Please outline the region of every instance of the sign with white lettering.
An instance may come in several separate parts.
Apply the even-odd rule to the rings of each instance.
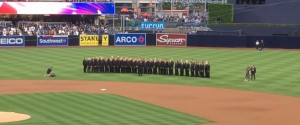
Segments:
[[[182,46],[186,47],[187,41],[187,35],[185,34],[169,34],[161,33],[157,33],[156,36],[156,45],[159,46]]]
[[[127,33],[123,34],[115,34],[115,46],[146,46],[146,34],[142,33]]]
[[[138,30],[163,30],[165,27],[165,22],[141,22],[141,23],[138,28],[140,29]]]
[[[68,46],[68,36],[66,35],[40,35],[42,36],[37,36],[37,46]]]
[[[25,41],[24,36],[0,36],[0,47],[4,47],[2,46],[9,47],[24,47],[25,45]]]

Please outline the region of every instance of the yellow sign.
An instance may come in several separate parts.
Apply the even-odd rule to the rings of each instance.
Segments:
[[[98,46],[99,44],[99,36],[97,35],[80,35],[80,39],[79,43],[80,41],[80,46]]]
[[[102,46],[108,46],[109,44],[109,36],[107,35],[102,35]]]

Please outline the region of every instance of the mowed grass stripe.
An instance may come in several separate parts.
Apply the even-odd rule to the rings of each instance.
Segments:
[[[167,120],[175,121],[177,125],[178,124],[187,124],[189,122],[194,122],[195,124],[199,122],[199,119],[196,117],[192,117],[184,115],[179,114],[175,114],[175,111],[171,110],[167,110],[165,108],[154,106],[156,107],[149,107],[149,104],[143,103],[138,103],[134,100],[130,99],[126,99],[125,101],[124,97],[120,96],[114,96],[114,98],[120,98],[122,103],[127,103],[133,105],[132,108],[132,110],[135,110],[135,107],[140,107],[138,108],[147,109],[144,111],[140,111],[143,112],[151,114],[157,118],[154,119],[164,120],[169,119]],[[162,112],[163,111],[163,112],[163,114],[155,114],[155,112]],[[129,107],[131,106],[129,105],[128,105]]]
[[[91,95],[91,97],[90,98],[84,95],[77,94],[79,95],[76,96],[83,96],[80,98],[85,98],[85,101],[88,102],[94,102],[96,103],[92,103],[88,106],[96,109],[101,107],[97,106],[99,105],[91,105],[101,103],[103,104],[103,109],[101,106],[103,113],[109,112],[108,113],[108,114],[112,114],[107,118],[111,118],[115,117],[120,123],[127,124],[129,124],[125,122],[134,122],[138,124],[144,124],[145,122],[145,120],[150,120],[154,122],[154,123],[158,123],[155,118],[153,119],[148,118],[150,117],[142,117],[146,114],[144,114],[138,110],[131,110],[128,104],[126,103],[121,104],[122,100],[119,99],[121,98],[115,99],[111,97],[115,97],[112,95],[104,95],[110,97],[108,98],[107,98],[95,100],[95,96],[97,98],[102,95]],[[132,115],[136,115],[136,117],[132,117]],[[106,110],[108,109],[114,109],[112,110]],[[143,109],[141,110],[145,110],[147,109]],[[138,106],[137,108],[139,108]],[[127,108],[124,108],[125,107]]]
[[[40,107],[39,103],[37,103],[30,98],[28,96],[19,94],[20,95],[4,95],[0,96],[1,100],[3,100],[2,104],[9,105],[9,110],[15,112],[25,113],[26,114],[31,115],[32,118],[28,120],[16,123],[6,123],[9,125],[20,124],[24,125],[31,124],[42,124],[51,125],[48,123],[55,119],[55,115],[48,113],[44,111],[46,109],[47,105],[44,104],[45,107]],[[6,111],[8,110],[3,110]]]
[[[57,77],[53,79],[72,80],[92,80],[115,81],[139,82],[169,84],[175,84],[194,85],[220,87],[241,89],[270,92],[294,96],[300,96],[296,90],[300,89],[300,85],[295,82],[300,81],[299,74],[300,76],[300,65],[297,60],[300,60],[299,51],[271,50],[266,49],[265,51],[261,52],[254,50],[231,50],[217,49],[195,48],[177,48],[133,47],[96,47],[94,48],[24,48],[0,49],[0,57],[4,59],[0,61],[0,79],[45,79],[43,76],[45,73],[47,67],[54,66],[54,71],[57,75]],[[120,56],[134,58],[156,58],[180,60],[192,59],[198,61],[209,60],[211,64],[211,80],[203,79],[154,75],[144,75],[144,77],[139,77],[134,74],[111,74],[107,73],[103,74],[82,74],[82,59],[85,57],[95,57],[101,56],[105,57],[116,56]],[[250,85],[246,82],[244,82],[245,71],[247,65],[257,65],[257,80]],[[280,88],[283,81],[287,84],[296,84],[291,88],[285,88],[288,90],[282,91],[273,91]],[[259,85],[259,87],[254,86]]]
[[[178,125],[183,124],[190,125],[199,124],[207,122],[207,120],[204,120],[197,117],[192,116],[151,105],[141,102],[115,95],[81,94],[83,93],[45,93],[41,94],[34,94],[12,95],[0,95],[1,109],[8,109],[15,112],[21,112],[26,113],[32,115],[32,118],[29,120],[16,123],[8,123],[8,125],[13,125],[17,124],[26,125],[38,125],[42,124],[49,125],[80,125],[84,124],[91,125],[96,125],[100,124],[107,125],[123,124],[138,125],[147,125],[154,124],[167,125],[171,124]]]
[[[76,102],[81,102],[81,107],[78,108],[78,110],[83,111],[83,112],[85,115],[89,115],[93,114],[94,117],[88,118],[90,119],[97,120],[97,118],[99,118],[103,119],[98,121],[102,124],[103,124],[103,122],[109,123],[109,121],[114,121],[114,123],[123,124],[124,124],[124,120],[125,122],[128,117],[129,116],[122,116],[121,113],[117,113],[122,111],[119,110],[114,108],[115,106],[114,104],[108,100],[107,101],[105,96],[98,95],[100,96],[94,96],[90,95],[88,96],[84,94],[77,94],[79,93],[74,94],[72,93],[73,96],[70,98],[76,98],[81,100]],[[94,109],[93,111],[89,111],[88,109],[92,109],[90,108]],[[119,111],[117,112],[113,111],[115,110]],[[112,106],[113,104],[114,106]],[[129,118],[128,120],[130,120]],[[99,105],[100,104],[102,105]]]

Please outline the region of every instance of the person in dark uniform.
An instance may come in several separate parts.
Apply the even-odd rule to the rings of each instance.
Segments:
[[[173,75],[174,67],[174,62],[171,58],[168,65],[169,67],[169,75]]]
[[[162,61],[163,60],[159,59],[158,64],[158,69],[159,73],[157,73],[161,75],[162,73]]]
[[[110,72],[110,59],[108,58],[106,58],[105,68],[105,72]]]
[[[265,41],[261,40],[260,45],[261,51],[264,50],[264,42]]]
[[[99,56],[95,61],[96,61],[96,72],[99,73],[100,71],[100,60],[99,62],[100,58]]]
[[[188,61],[189,60],[186,60],[185,65],[185,72],[186,76],[189,76],[190,66],[190,65]]]
[[[180,66],[180,64],[178,60],[177,60],[175,64],[175,75],[178,76],[179,75],[178,70]]]
[[[153,74],[154,61],[151,59],[150,58],[148,65],[149,63],[148,68],[148,72],[149,74]]]
[[[166,59],[163,63],[163,75],[167,75],[168,73],[168,61]]]
[[[89,57],[86,61],[87,65],[87,71],[85,72],[90,73],[92,69],[92,64],[90,63],[92,63],[90,58]]]
[[[180,76],[183,76],[184,74],[184,65],[181,59],[179,66],[180,74]]]
[[[195,77],[199,77],[199,74],[200,66],[199,62],[195,62]]]
[[[137,73],[137,70],[138,62],[135,58],[133,61],[133,73]]]
[[[144,61],[139,60],[138,63],[137,67],[138,69],[138,76],[142,76],[143,72],[144,63],[143,65]]]
[[[101,57],[99,61],[100,68],[100,72],[104,72],[104,59]]]
[[[46,72],[46,75],[44,76],[49,77],[55,77],[56,76],[54,72],[53,71],[53,67],[49,67]]]
[[[208,61],[206,61],[205,68],[205,74],[206,78],[210,78],[210,65]]]
[[[158,71],[158,59],[157,61],[155,57],[154,62],[153,74],[158,74],[157,69]]]
[[[111,72],[115,73],[115,71],[116,61],[114,57],[112,55],[111,60],[111,67],[110,68]]]
[[[114,60],[113,56],[111,56],[109,65],[109,69],[111,73],[114,73]]]
[[[204,70],[205,70],[205,66],[203,62],[203,60],[200,65],[200,77],[203,78],[205,77]]]
[[[97,59],[98,61],[97,57],[94,57],[93,64],[94,62],[94,68],[93,72],[96,73],[97,73],[98,68],[97,64],[98,66],[97,61],[98,63]]]
[[[251,68],[251,80],[255,80],[256,68],[254,64]]]
[[[91,58],[90,63],[91,63],[91,67],[90,72],[93,73],[95,68],[94,65],[94,58],[95,57]]]
[[[146,69],[144,73],[146,74],[150,74],[150,70],[149,72],[150,68],[150,59],[148,60],[146,60],[145,64],[146,62],[145,66],[145,70]]]
[[[83,72],[86,73],[87,67],[87,62],[86,58],[84,58],[82,63],[83,65]]]
[[[191,73],[191,77],[194,77],[195,75],[195,65],[194,61],[191,61],[191,68],[190,66]]]

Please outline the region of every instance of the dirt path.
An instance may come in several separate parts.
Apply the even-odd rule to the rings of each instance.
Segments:
[[[40,80],[39,81],[13,80],[0,80],[0,94],[17,93],[55,92],[59,92],[74,91],[92,93],[110,93],[117,94],[157,105],[178,111],[184,112],[211,120],[215,121],[214,123],[210,123],[210,125],[300,125],[300,98],[277,95],[270,94],[237,90],[215,88],[175,85],[152,84],[134,83],[107,82],[95,81],[56,81],[48,80],[44,81]],[[101,89],[108,89],[105,91],[101,91]]]

